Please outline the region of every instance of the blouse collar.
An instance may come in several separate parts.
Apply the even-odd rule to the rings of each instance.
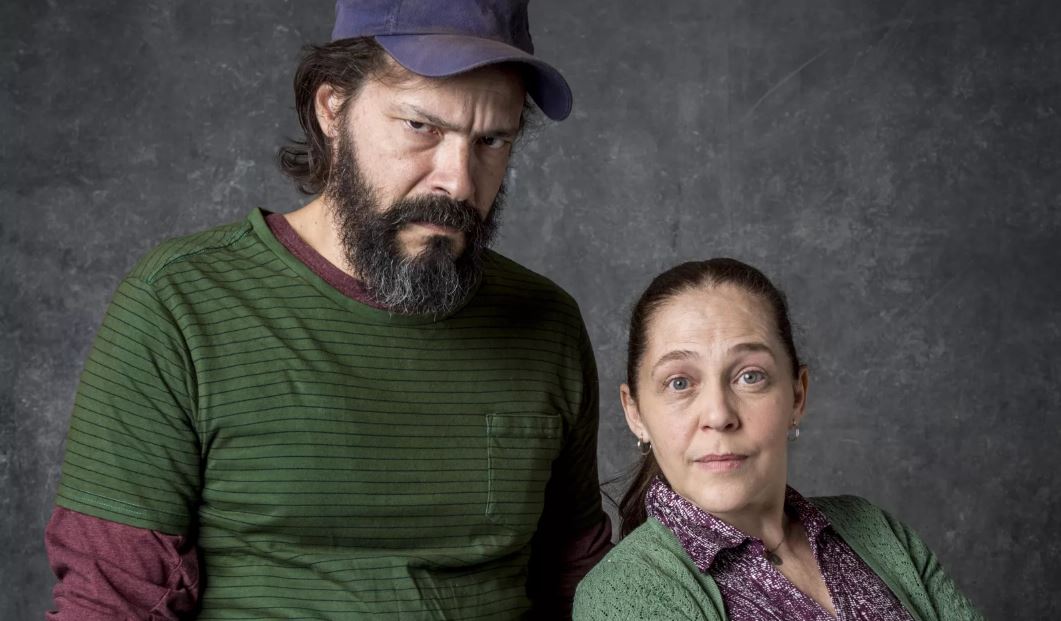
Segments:
[[[674,533],[685,551],[693,560],[701,572],[705,573],[722,550],[736,548],[749,541],[763,548],[763,543],[700,508],[674,491],[658,476],[651,482],[646,495],[646,507],[648,515],[655,518]],[[786,486],[785,510],[802,524],[807,533],[813,553],[817,554],[817,540],[824,530],[831,525],[825,515],[791,487]]]

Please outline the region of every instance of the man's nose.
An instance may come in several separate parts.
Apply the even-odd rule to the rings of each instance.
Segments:
[[[466,140],[454,139],[441,142],[437,148],[434,160],[434,168],[431,179],[431,188],[432,192],[444,194],[457,201],[466,201],[474,206],[475,191],[474,170],[475,163],[471,146]]]

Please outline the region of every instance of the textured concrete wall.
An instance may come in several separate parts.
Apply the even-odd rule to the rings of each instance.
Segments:
[[[625,320],[632,300],[655,274],[680,260],[730,254],[759,266],[788,291],[804,354],[813,368],[809,414],[792,461],[792,481],[804,494],[857,493],[882,504],[919,530],[967,592],[993,618],[1042,619],[1061,613],[1061,492],[1052,477],[1061,467],[1061,172],[1061,8],[1051,0],[886,1],[882,0],[704,0],[581,2],[534,0],[531,18],[539,53],[563,69],[577,94],[573,118],[545,128],[516,155],[501,250],[568,287],[583,307],[598,354],[603,392],[600,454],[603,478],[618,476],[636,456],[616,398],[623,367]],[[297,130],[288,90],[299,45],[329,37],[331,2],[141,2],[98,0],[92,3],[10,2],[0,7],[0,237],[0,482],[0,524],[7,551],[0,562],[0,619],[40,618],[52,583],[41,540],[59,472],[64,435],[82,362],[116,282],[140,255],[162,239],[242,217],[255,205],[286,212],[303,202],[272,164],[276,145]]]

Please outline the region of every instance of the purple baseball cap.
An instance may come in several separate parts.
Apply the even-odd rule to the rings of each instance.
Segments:
[[[534,57],[527,12],[528,0],[337,0],[332,40],[372,36],[400,64],[411,72],[427,77],[446,77],[495,63],[519,63],[527,69],[523,74],[526,89],[542,111],[554,121],[568,117],[572,107],[572,94],[567,82],[555,68]]]

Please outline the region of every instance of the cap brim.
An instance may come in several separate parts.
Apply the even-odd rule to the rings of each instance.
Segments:
[[[562,120],[570,114],[573,99],[570,88],[563,76],[552,66],[517,48],[497,41],[462,35],[446,34],[413,34],[409,35],[381,35],[374,38],[399,64],[416,74],[427,77],[444,77],[459,74],[476,68],[499,63],[518,63],[526,66],[525,85],[527,91],[542,111],[553,120]]]

